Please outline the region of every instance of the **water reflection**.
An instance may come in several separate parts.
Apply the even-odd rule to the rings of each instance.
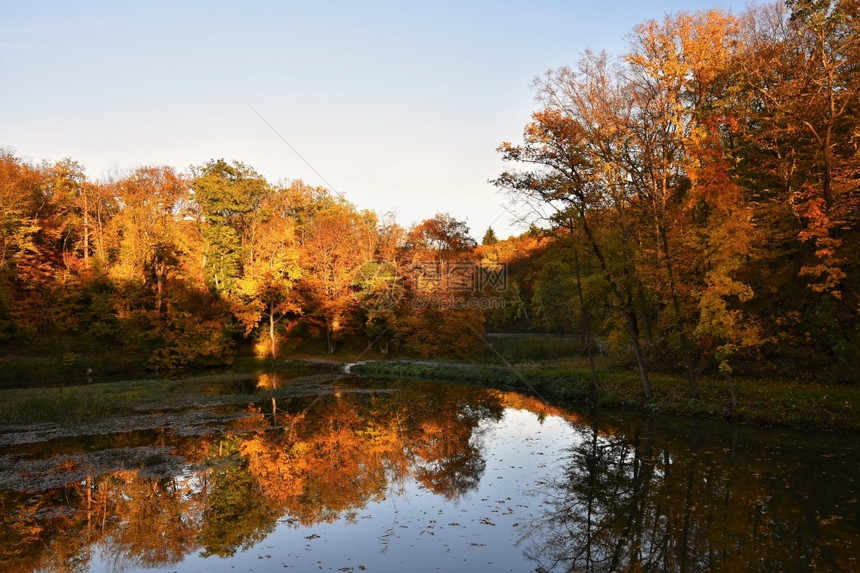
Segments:
[[[567,450],[560,472],[541,489],[547,500],[546,510],[529,524],[527,555],[538,564],[538,570],[608,571],[629,570],[662,571],[747,570],[771,571],[798,570],[856,570],[860,539],[857,526],[856,447],[841,447],[834,438],[822,445],[787,433],[766,433],[773,441],[754,436],[756,429],[734,427],[731,432],[705,437],[704,428],[715,429],[715,424],[686,422],[655,429],[655,419],[651,418],[617,426],[593,424],[581,430],[581,441]],[[795,443],[784,442],[786,436],[794,437]]]
[[[467,387],[410,382],[386,384],[354,380],[341,382],[340,391],[312,397],[280,399],[274,413],[268,404],[253,405],[224,432],[189,437],[167,431],[53,442],[0,449],[0,564],[3,571],[182,568],[184,559],[208,558],[206,568],[239,555],[270,537],[285,545],[296,540],[285,532],[300,530],[300,540],[312,540],[336,522],[367,529],[384,501],[397,499],[392,521],[372,535],[386,544],[423,518],[421,531],[399,546],[404,556],[426,564],[447,551],[463,562],[466,548],[483,549],[482,560],[468,568],[552,571],[798,569],[855,569],[858,540],[856,448],[850,441],[708,424],[661,421],[630,416],[592,420],[521,395]],[[273,377],[260,380],[261,385],[288,384]],[[397,563],[380,561],[374,568],[400,568]]]
[[[150,459],[136,459],[144,468],[94,473],[85,468],[89,456],[70,457],[35,480],[28,479],[28,469],[40,464],[20,464],[20,481],[0,493],[3,532],[0,541],[4,570],[85,569],[91,545],[97,544],[115,568],[163,566],[178,563],[187,553],[199,550],[203,556],[226,557],[254,545],[270,533],[281,516],[288,515],[296,526],[307,526],[351,516],[370,501],[384,497],[389,488],[410,476],[449,499],[456,498],[478,483],[485,464],[481,457],[479,423],[502,418],[503,407],[498,394],[465,387],[444,387],[443,393],[424,384],[410,384],[395,392],[378,393],[370,389],[279,402],[276,419],[252,405],[227,434],[192,439],[172,439],[170,456],[180,456],[184,463],[174,465],[175,475],[156,476],[144,466],[162,464],[165,452],[153,451]],[[43,489],[65,473],[71,478],[60,488]]]

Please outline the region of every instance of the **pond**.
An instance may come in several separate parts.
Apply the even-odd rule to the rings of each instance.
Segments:
[[[802,433],[617,412],[595,416],[583,411],[557,408],[521,394],[459,385],[343,378],[311,395],[283,398],[253,406],[255,385],[237,385],[231,390],[242,399],[140,414],[132,422],[66,427],[51,425],[0,428],[0,570],[185,571],[609,571],[636,568],[664,571],[737,570],[857,570],[860,547],[857,476],[858,446],[853,436]],[[291,384],[266,375],[258,385]]]

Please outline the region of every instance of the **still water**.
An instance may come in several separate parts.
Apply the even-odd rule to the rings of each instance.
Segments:
[[[274,417],[269,404],[207,406],[210,415],[184,417],[185,423],[124,431],[116,427],[92,436],[52,428],[0,429],[0,571],[129,571],[548,571],[857,570],[860,551],[857,475],[859,449],[853,436],[779,431],[681,419],[651,418],[631,413],[593,414],[556,408],[520,394],[463,386],[417,382],[380,382],[357,378],[340,380],[318,395],[279,399]]]

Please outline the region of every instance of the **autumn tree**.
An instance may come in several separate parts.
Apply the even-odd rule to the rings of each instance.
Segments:
[[[640,341],[643,336],[651,352],[664,357],[663,340],[674,341],[688,375],[691,397],[696,395],[692,336],[711,357],[715,351],[706,335],[706,322],[713,325],[719,308],[727,321],[753,294],[740,275],[757,239],[752,223],[753,212],[732,168],[731,147],[738,128],[738,91],[733,67],[740,51],[740,31],[736,18],[714,10],[668,16],[663,21],[649,20],[636,28],[623,66],[612,67],[607,56],[587,52],[576,69],[553,70],[537,83],[543,109],[535,113],[525,132],[523,146],[503,145],[500,149],[505,159],[535,166],[532,171],[503,174],[496,183],[513,191],[518,200],[530,202],[533,210],[572,214],[572,224],[596,260],[624,320],[642,376],[646,395],[650,394]],[[760,339],[748,333],[743,337],[747,346]]]
[[[360,305],[360,314],[364,322],[364,329],[370,347],[377,346],[383,354],[389,353],[389,347],[395,336],[398,309],[398,305],[404,298],[404,279],[400,266],[399,255],[406,232],[396,221],[393,215],[389,213],[380,218],[376,231],[376,246],[373,258],[362,265],[353,277],[353,291]]]
[[[469,235],[469,229],[466,223],[455,219],[449,213],[438,213],[433,217],[423,221],[414,226],[405,237],[405,249],[420,257],[424,257],[435,262],[442,272],[446,263],[460,258],[476,246],[476,242]]]
[[[653,224],[653,232],[644,236],[643,252],[654,261],[645,264],[662,272],[656,276],[658,293],[667,293],[663,298],[674,314],[675,331],[690,385],[690,394],[695,398],[696,392],[688,328],[690,310],[682,308],[684,298],[691,298],[696,278],[685,272],[694,265],[696,243],[688,238],[692,201],[719,203],[716,197],[723,191],[719,185],[711,185],[706,193],[695,188],[706,165],[722,161],[721,140],[711,132],[718,128],[718,122],[732,120],[721,115],[725,76],[737,45],[737,24],[734,18],[716,10],[696,13],[680,13],[665,17],[663,21],[650,20],[636,27],[632,40],[632,51],[625,57],[631,73],[630,91],[634,104],[631,115],[626,123],[631,139],[620,158],[635,190],[636,208]],[[736,193],[732,197],[736,204],[741,196]]]
[[[640,280],[635,273],[637,253],[630,238],[637,236],[630,206],[634,191],[620,159],[628,137],[622,119],[631,105],[627,86],[610,72],[608,57],[586,53],[577,69],[565,68],[550,73],[537,84],[544,109],[532,115],[533,121],[526,126],[523,145],[504,143],[499,149],[505,160],[532,166],[532,170],[504,172],[495,182],[498,186],[510,190],[516,200],[548,205],[556,211],[569,211],[576,219],[589,249],[594,256],[609,287],[617,309],[623,317],[630,342],[639,370],[645,396],[650,399],[652,392],[641,344],[642,301]]]
[[[253,228],[243,264],[244,274],[236,282],[237,315],[247,334],[265,320],[268,339],[268,351],[272,358],[277,357],[277,341],[276,326],[287,314],[299,314],[301,309],[293,289],[296,282],[301,276],[300,256],[287,194],[278,189],[270,189],[261,200],[259,209],[252,219]]]
[[[62,214],[56,207],[52,194],[53,188],[49,168],[44,165],[37,167],[29,164],[16,157],[10,149],[0,152],[0,195],[2,214],[0,221],[2,237],[2,261],[0,267],[0,322],[5,322],[2,330],[10,334],[14,333],[25,338],[47,331],[56,321],[56,311],[61,292],[57,285],[58,273],[66,278],[64,262],[70,259],[62,249],[64,223]]]
[[[468,226],[446,213],[440,213],[433,217],[418,223],[405,236],[400,258],[404,276],[405,291],[395,330],[396,336],[408,350],[430,357],[451,354],[464,357],[474,354],[481,345],[484,317],[482,308],[468,305],[480,292],[478,283],[481,270],[475,252],[476,242],[470,237]]]
[[[374,213],[357,211],[354,206],[342,199],[317,190],[306,188],[295,196],[295,215],[297,223],[297,235],[301,251],[302,283],[305,294],[309,300],[305,303],[306,317],[324,330],[328,353],[334,353],[339,338],[343,337],[356,306],[356,300],[353,294],[353,281],[355,273],[363,263],[374,260],[377,221]]]
[[[178,220],[181,216],[181,210],[188,197],[188,186],[186,180],[169,167],[146,167],[137,169],[128,176],[113,183],[117,199],[122,207],[111,223],[118,246],[115,264],[111,268],[112,275],[121,280],[135,280],[145,285],[150,285],[153,291],[153,306],[156,311],[162,311],[165,286],[169,273],[176,268],[183,249]]]
[[[860,48],[860,20],[856,2],[798,0],[753,8],[744,15],[744,50],[736,62],[741,71],[740,98],[746,112],[736,138],[738,171],[752,190],[763,235],[765,275],[760,278],[768,296],[762,303],[768,310],[764,315],[781,335],[783,349],[792,348],[784,359],[818,362],[842,377],[855,368],[860,357],[850,324],[857,321],[856,267],[852,263],[860,201],[857,183],[857,130]],[[815,343],[795,345],[793,341],[806,336],[810,332]]]
[[[0,213],[0,338],[7,338],[16,332],[16,321],[13,316],[16,303],[18,281],[24,282],[27,278],[27,267],[36,263],[39,251],[37,234],[41,231],[38,219],[38,191],[41,177],[37,170],[20,161],[10,150],[0,150]]]
[[[101,238],[103,219],[100,215],[103,202],[105,198],[99,186],[87,181],[84,166],[68,157],[46,168],[46,190],[58,223],[55,231],[60,242],[64,265],[69,271],[78,271],[79,262],[85,269],[89,268],[95,237]]]
[[[200,265],[205,269],[207,278],[216,292],[229,291],[237,277],[241,275],[241,262],[244,250],[248,248],[250,241],[251,220],[258,209],[261,198],[265,195],[268,185],[264,178],[250,167],[238,161],[229,163],[220,158],[192,168],[193,177],[191,186],[200,219],[200,231],[205,243]]]

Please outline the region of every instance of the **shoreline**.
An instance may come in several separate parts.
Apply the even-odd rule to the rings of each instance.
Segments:
[[[860,432],[860,389],[852,386],[780,380],[735,379],[737,410],[732,410],[728,383],[722,379],[702,378],[698,381],[698,399],[690,400],[687,394],[687,380],[683,376],[652,372],[653,399],[646,402],[636,371],[606,366],[598,370],[599,389],[596,395],[590,391],[590,376],[587,367],[573,363],[541,362],[522,364],[510,368],[471,362],[438,361],[417,359],[348,360],[308,355],[299,355],[275,360],[237,359],[232,369],[210,369],[175,379],[156,376],[90,383],[66,384],[51,387],[33,386],[0,390],[0,424],[31,423],[58,418],[77,419],[116,409],[137,409],[158,394],[163,398],[175,393],[177,398],[188,392],[195,394],[217,379],[252,376],[259,372],[282,370],[303,370],[364,377],[447,381],[525,393],[556,405],[588,405],[601,409],[618,409],[728,421],[750,425],[854,433]]]
[[[466,383],[528,393],[549,402],[590,404],[599,408],[640,410],[646,412],[721,420],[752,425],[855,433],[860,432],[860,390],[851,386],[814,384],[798,382],[739,379],[734,381],[738,409],[733,411],[728,382],[702,377],[698,382],[698,399],[688,399],[686,378],[658,372],[652,373],[653,399],[646,401],[636,372],[619,369],[607,369],[598,372],[598,391],[596,397],[589,389],[590,376],[588,371],[564,365],[542,365],[514,368],[498,367],[472,363],[440,362],[416,360],[374,360],[356,364],[349,369],[351,374],[369,377],[426,379]]]

